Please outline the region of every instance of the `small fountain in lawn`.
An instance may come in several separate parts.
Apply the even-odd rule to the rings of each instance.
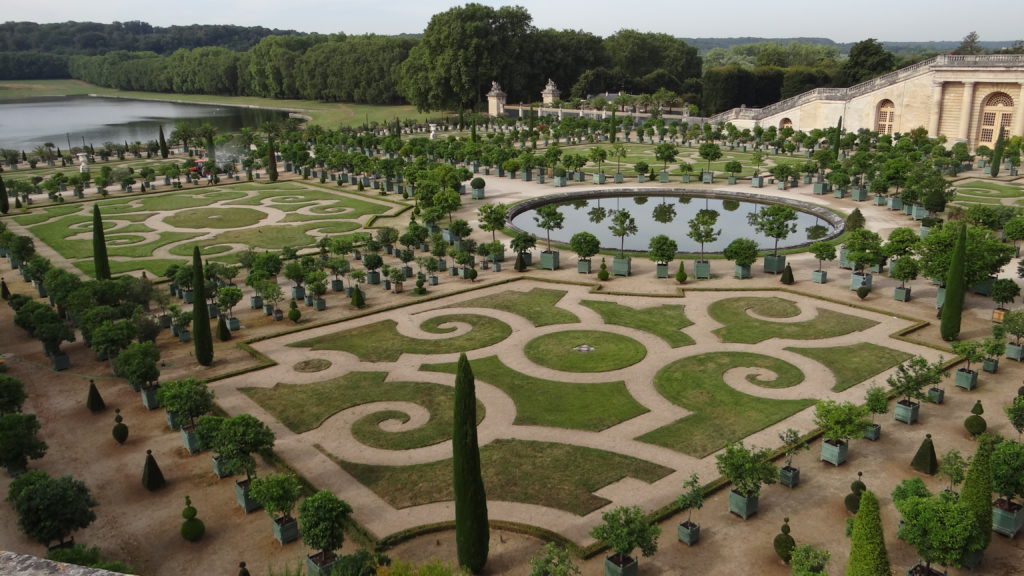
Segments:
[[[588,344],[580,344],[582,345],[575,346],[572,350],[583,353],[588,353],[596,350],[596,348]]]

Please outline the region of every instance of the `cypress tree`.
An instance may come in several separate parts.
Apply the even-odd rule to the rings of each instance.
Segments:
[[[227,325],[225,317],[226,316],[220,315],[218,319],[218,323],[217,334],[218,339],[223,342],[227,341],[231,339],[231,333]]]
[[[87,407],[90,411],[95,412],[103,411],[106,407],[105,403],[96,386],[94,380],[90,379],[90,384],[87,399]]]
[[[991,540],[992,528],[991,518],[992,510],[991,496],[994,490],[992,473],[991,456],[996,440],[994,436],[987,434],[979,436],[978,447],[968,469],[958,502],[964,503],[971,511],[977,520],[975,524],[977,531],[973,540],[980,554],[988,546]]]
[[[169,156],[169,151],[165,137],[162,125],[160,125],[159,130],[158,140],[159,150],[160,154],[163,159],[167,159]]]
[[[911,465],[914,469],[925,474],[934,475],[938,470],[938,462],[931,435],[926,433],[926,437],[912,460]]]
[[[147,449],[142,481],[143,486],[149,491],[155,491],[165,486],[166,482],[161,470],[152,454],[152,450]]]
[[[93,246],[95,269],[95,278],[98,280],[109,280],[111,277],[109,262],[102,219],[98,205],[94,205],[93,210]]]
[[[834,162],[838,162],[838,160],[840,149],[840,143],[842,132],[843,120],[841,116],[837,122],[836,131],[832,144],[832,154]]]
[[[999,173],[1005,147],[1005,128],[1000,126],[997,139],[992,152],[990,174],[993,177],[997,177]]]
[[[966,225],[961,225],[952,256],[951,264],[945,280],[946,287],[945,300],[941,310],[940,335],[945,341],[952,341],[958,337],[961,327],[961,318],[966,287],[965,268],[966,234]]]
[[[213,363],[213,346],[209,315],[206,301],[205,278],[203,263],[201,259],[199,247],[195,246],[193,253],[193,290],[194,294],[193,319],[193,336],[195,355],[198,362],[205,367]]]
[[[884,539],[877,498],[871,491],[865,490],[861,496],[861,503],[858,514],[853,521],[853,527],[851,547],[847,568],[845,574],[849,576],[890,576],[891,570]]]
[[[489,532],[486,496],[481,471],[477,432],[475,381],[467,356],[461,353],[456,374],[453,432],[453,491],[454,495],[457,551],[459,565],[474,574],[479,573],[486,563],[488,554]]]
[[[3,180],[2,176],[0,176],[0,213],[5,214],[9,213],[10,207],[9,198],[7,193],[6,186]]]
[[[267,174],[270,182],[276,182],[278,178],[278,174],[276,162],[276,152],[272,135],[268,135],[267,144],[267,151],[268,155],[267,164]]]

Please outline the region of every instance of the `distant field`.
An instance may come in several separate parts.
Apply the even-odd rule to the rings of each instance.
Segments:
[[[63,79],[55,80],[0,81],[0,101],[38,97],[91,94],[103,96],[151,100],[161,100],[233,106],[249,106],[287,110],[310,116],[315,123],[328,127],[335,127],[339,125],[356,125],[366,122],[380,122],[411,118],[421,121],[428,119],[428,114],[418,112],[414,106],[379,106],[358,104],[330,103],[301,100],[281,100],[253,97],[241,97],[125,91],[100,87],[76,80]],[[434,117],[441,115],[435,112]]]

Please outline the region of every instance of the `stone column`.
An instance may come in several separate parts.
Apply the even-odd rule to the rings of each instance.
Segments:
[[[943,81],[933,81],[931,111],[929,120],[928,133],[929,137],[935,138],[939,135],[940,125],[940,118],[942,106]]]
[[[957,137],[964,142],[969,140],[969,133],[970,121],[973,113],[974,81],[964,81],[964,89],[961,107],[961,113]]]
[[[1014,109],[1014,113],[1012,135],[1020,136],[1024,136],[1024,83],[1021,83],[1020,89]]]

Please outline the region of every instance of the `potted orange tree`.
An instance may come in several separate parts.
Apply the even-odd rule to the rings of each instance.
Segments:
[[[657,550],[660,527],[649,518],[640,508],[635,506],[629,507],[622,506],[603,513],[602,517],[603,523],[597,526],[589,534],[612,549],[613,554],[605,557],[604,570],[605,576],[635,576],[638,572],[638,560],[630,555],[639,547],[644,557],[652,556]]]
[[[290,474],[270,474],[252,480],[249,490],[251,497],[262,505],[272,519],[273,530],[275,538],[283,545],[299,538],[298,522],[291,514],[300,495],[301,486],[295,476]]]

